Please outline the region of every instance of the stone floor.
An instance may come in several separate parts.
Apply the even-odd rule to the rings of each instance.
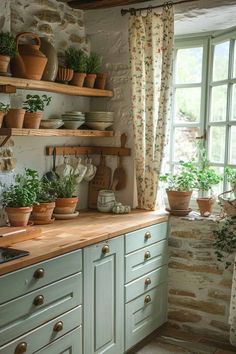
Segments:
[[[168,326],[164,326],[157,334],[153,335],[144,341],[136,348],[129,352],[129,354],[236,354],[236,348],[231,346],[229,343],[224,343],[212,340],[204,336],[192,333],[186,332],[181,332],[178,330],[168,328]]]

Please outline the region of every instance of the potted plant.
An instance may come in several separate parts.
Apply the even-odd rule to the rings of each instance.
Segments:
[[[181,215],[183,216],[188,214],[191,210],[189,207],[189,205],[193,189],[196,185],[196,168],[193,163],[180,161],[179,163],[180,165],[179,171],[175,174],[167,173],[164,175],[160,176],[160,181],[167,183],[168,186],[166,190],[167,195],[169,203],[170,209],[171,214],[176,215]]]
[[[77,182],[76,175],[72,173],[68,175],[64,176],[60,176],[56,174],[55,173],[56,177],[52,179],[51,183],[56,195],[56,202],[55,200],[56,205],[54,211],[55,214],[71,214],[75,213],[75,210],[77,205],[78,199],[75,195],[76,188],[78,183]]]
[[[91,53],[87,58],[87,65],[86,72],[87,74],[84,81],[84,86],[86,87],[93,88],[94,86],[97,75],[97,72],[99,72],[101,65],[101,56],[96,53]]]
[[[45,94],[40,97],[39,95],[35,95],[27,94],[26,99],[23,103],[23,107],[26,111],[25,114],[23,127],[25,128],[34,129],[38,129],[40,125],[41,120],[43,116],[43,112],[45,108],[45,107],[49,105],[51,101],[51,97],[49,97]]]
[[[3,104],[5,103],[0,102],[0,128],[2,127],[3,119],[6,114],[7,113],[9,109],[9,105],[7,104]]]
[[[25,109],[17,108],[10,108],[7,112],[4,119],[4,123],[7,128],[17,128],[21,129],[23,126],[25,113]]]
[[[82,49],[78,50],[73,47],[69,47],[65,52],[65,64],[67,68],[72,69],[74,73],[70,84],[81,87],[83,86],[86,75],[87,59],[87,55],[81,50]]]
[[[229,182],[231,186],[233,193],[234,191],[235,198],[236,196],[236,170],[235,168],[227,167],[225,169],[225,174],[227,182]]]
[[[95,88],[104,90],[106,87],[106,85],[108,74],[107,72],[98,72],[95,74],[97,74],[94,86]],[[101,57],[100,60],[100,67],[102,63]]]
[[[0,74],[6,74],[8,69],[9,61],[10,63],[10,58],[15,56],[17,52],[16,47],[16,41],[14,37],[8,32],[0,32]]]
[[[36,202],[36,193],[35,191],[37,183],[38,175],[36,171],[30,169],[26,169],[24,173],[16,175],[15,179],[15,183],[11,185],[3,192],[2,197],[2,203],[5,208],[11,226],[27,226],[29,219],[32,209],[33,204]]]

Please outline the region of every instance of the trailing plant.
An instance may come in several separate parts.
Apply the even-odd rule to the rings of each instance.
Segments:
[[[225,264],[225,269],[227,269],[232,263],[232,262],[228,260],[229,255],[234,252],[235,252],[236,246],[236,219],[234,218],[230,218],[228,217],[218,223],[218,229],[213,231],[213,233],[216,239],[215,240],[213,244],[215,248],[215,252],[218,261],[226,263]]]
[[[23,103],[23,108],[26,109],[27,112],[31,112],[44,111],[45,107],[49,105],[51,101],[51,97],[49,97],[46,95],[42,95],[41,97],[38,95],[33,95],[27,94],[26,99]]]
[[[195,165],[191,162],[187,162],[179,161],[180,167],[179,171],[175,174],[167,173],[164,175],[160,176],[160,181],[167,183],[167,190],[172,191],[179,191],[184,192],[191,191],[196,187],[197,179],[196,173],[196,169]]]
[[[0,112],[2,112],[7,113],[9,110],[10,109],[10,105],[9,104],[5,104],[1,102],[0,103]]]
[[[101,56],[96,53],[91,53],[87,58],[87,74],[94,74],[98,73],[101,69]]]
[[[57,197],[58,198],[72,198],[74,195],[76,189],[77,183],[76,175],[72,173],[64,177],[57,175],[57,177],[56,179],[52,179],[51,183]]]
[[[6,56],[13,57],[15,56],[17,52],[16,43],[15,37],[10,34],[9,32],[0,32],[0,55],[4,55]]]
[[[86,73],[87,69],[87,56],[85,52],[83,50],[79,49],[79,50],[73,47],[69,47],[65,52],[65,64],[67,68],[72,69],[75,71],[73,72],[82,73]]]

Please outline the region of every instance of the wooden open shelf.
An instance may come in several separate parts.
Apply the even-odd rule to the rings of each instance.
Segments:
[[[18,88],[16,89],[35,90],[44,91],[57,93],[77,96],[98,97],[113,97],[113,91],[109,90],[94,89],[90,88],[73,86],[74,85],[68,85],[52,82],[35,80],[21,79],[23,78],[8,77],[0,76],[0,92],[4,92],[7,93],[10,89],[10,87],[7,88],[3,86],[9,85]]]
[[[51,136],[58,137],[69,137],[67,136],[76,137],[111,137],[115,134],[114,133],[113,131],[109,131],[87,130],[80,130],[58,129],[27,129],[21,128],[23,129],[13,128],[1,128],[0,131],[0,136],[30,136],[53,137]]]

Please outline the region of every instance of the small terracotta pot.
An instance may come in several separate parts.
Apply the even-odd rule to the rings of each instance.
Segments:
[[[0,56],[0,73],[6,73],[8,69],[9,61],[10,63],[10,58],[9,56],[1,55]]]
[[[5,113],[1,111],[0,112],[0,129],[2,126],[3,120]]]
[[[96,78],[94,87],[98,89],[100,89],[104,90],[106,86],[107,76],[108,78],[108,73],[97,73],[97,77]]]
[[[27,226],[32,209],[32,207],[22,207],[18,208],[6,207],[5,210],[8,216],[9,221],[11,226]]]
[[[186,192],[172,191],[168,191],[168,190],[166,191],[169,203],[169,205],[171,210],[187,210],[189,209],[189,205],[192,193],[192,191]]]
[[[95,74],[87,74],[84,81],[84,87],[93,88],[94,86],[97,75]]]
[[[214,202],[215,204],[215,199],[213,198],[199,198],[198,197],[197,202],[201,216],[205,217],[209,217],[212,213]]]
[[[56,208],[55,206],[54,213],[57,214],[73,214],[75,211],[77,205],[78,199],[78,197],[73,197],[71,198],[57,198],[55,204],[56,202]]]
[[[24,118],[25,114],[25,110],[23,109],[10,109],[6,115],[5,114],[4,120],[5,126],[8,128],[20,128],[20,130],[23,126]]]
[[[58,82],[66,84],[71,81],[73,77],[74,71],[71,69],[60,67],[58,69],[56,80]]]
[[[73,77],[70,83],[73,85],[80,87],[83,87],[84,81],[86,77],[86,74],[84,73],[80,73],[74,72]]]
[[[25,112],[24,124],[23,125],[24,128],[33,129],[38,129],[40,125],[41,120],[43,116],[43,112]]]
[[[36,224],[38,220],[39,221],[40,221],[42,225],[43,220],[44,222],[45,220],[45,224],[51,221],[54,208],[55,208],[55,202],[50,202],[48,203],[42,203],[33,206],[32,215],[32,220],[35,221]]]

